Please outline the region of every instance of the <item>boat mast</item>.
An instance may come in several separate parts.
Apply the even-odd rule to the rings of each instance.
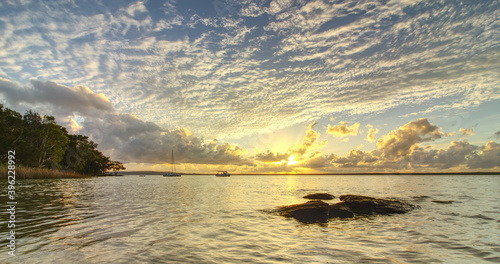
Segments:
[[[175,168],[174,159],[173,148],[172,150],[172,172],[175,172]]]

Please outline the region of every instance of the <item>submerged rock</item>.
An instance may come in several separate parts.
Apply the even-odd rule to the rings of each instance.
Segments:
[[[308,223],[327,223],[329,216],[330,205],[324,202],[320,201],[311,201],[301,204],[297,204],[286,206],[281,207],[277,209],[278,214],[287,217],[292,217],[296,219],[301,222]]]
[[[445,204],[450,204],[454,202],[450,200],[432,200],[432,202],[436,203]]]
[[[384,215],[405,213],[415,208],[415,206],[406,202],[394,199],[382,199],[365,196],[355,195],[343,195],[339,197],[342,202],[333,204],[329,204],[319,200],[315,200],[304,203],[285,206],[280,207],[273,211],[279,215],[287,217],[292,217],[301,222],[306,223],[326,223],[331,218],[352,218],[357,215]]]
[[[343,202],[339,203],[333,204],[330,205],[329,215],[329,218],[350,218],[354,217],[354,214],[352,210]]]
[[[496,220],[494,219],[489,217],[481,214],[476,214],[478,215],[464,216],[464,217],[477,219],[488,220]]]
[[[416,207],[409,203],[403,201],[392,199],[383,199],[370,197],[366,196],[356,195],[343,195],[338,198],[345,203],[355,214],[362,215],[383,214],[381,215],[396,214],[405,213],[414,209]]]
[[[303,197],[304,198],[309,199],[326,200],[331,200],[335,198],[335,196],[327,193],[312,193],[314,194],[309,194]]]

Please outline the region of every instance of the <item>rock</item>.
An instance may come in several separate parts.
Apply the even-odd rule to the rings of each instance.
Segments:
[[[384,215],[400,213],[405,213],[415,208],[415,206],[411,204],[399,200],[389,199],[382,199],[365,196],[357,195],[343,195],[339,197],[351,210],[354,214],[363,215],[381,214]]]
[[[287,217],[292,217],[303,223],[326,223],[329,218],[350,218],[354,217],[354,214],[348,206],[343,202],[335,204],[328,204],[322,201],[309,201],[309,202],[280,207],[276,211],[279,215]]]
[[[330,205],[326,203],[321,201],[310,201],[306,203],[284,206],[277,209],[278,214],[287,217],[292,217],[303,223],[327,223],[329,216]]]
[[[352,211],[344,202],[339,202],[341,203],[331,204],[330,207],[329,214],[329,218],[350,218],[354,217],[354,213]]]
[[[445,204],[450,204],[454,202],[450,200],[432,200],[432,202],[436,203]]]
[[[301,222],[306,223],[326,223],[331,218],[351,218],[357,215],[374,215],[378,214],[383,215],[405,213],[415,208],[415,206],[406,202],[394,199],[382,199],[365,196],[355,195],[343,195],[339,197],[342,202],[334,204],[329,204],[319,200],[315,200],[304,203],[285,206],[280,207],[272,212],[285,217],[292,217]]]
[[[421,202],[426,200],[427,199],[431,198],[430,196],[422,195],[418,196],[415,196],[411,197],[413,201]]]
[[[303,197],[304,198],[309,199],[326,200],[331,200],[335,198],[335,196],[327,193],[312,193],[314,194],[309,194]]]
[[[418,196],[414,196],[411,198],[416,199],[426,199],[430,198],[430,196],[422,195]]]

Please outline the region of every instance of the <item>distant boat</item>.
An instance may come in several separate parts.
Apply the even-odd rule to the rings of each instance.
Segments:
[[[168,173],[163,174],[163,176],[168,177],[178,177],[182,175],[180,173],[176,173],[174,159],[173,149],[172,151],[172,171],[170,172],[166,172]]]
[[[226,171],[218,171],[215,175],[215,176],[220,177],[229,177],[231,174]]]

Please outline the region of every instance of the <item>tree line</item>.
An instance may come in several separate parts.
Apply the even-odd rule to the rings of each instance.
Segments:
[[[66,128],[58,125],[54,117],[45,114],[43,118],[37,113],[30,110],[23,115],[0,104],[0,164],[7,160],[7,154],[9,150],[15,150],[16,154],[16,165],[25,167],[36,168],[44,168],[77,172],[84,174],[95,175],[102,174],[109,170],[116,172],[125,168],[121,162],[116,161],[112,161],[97,149],[98,145],[86,136],[80,135],[69,134]]]

